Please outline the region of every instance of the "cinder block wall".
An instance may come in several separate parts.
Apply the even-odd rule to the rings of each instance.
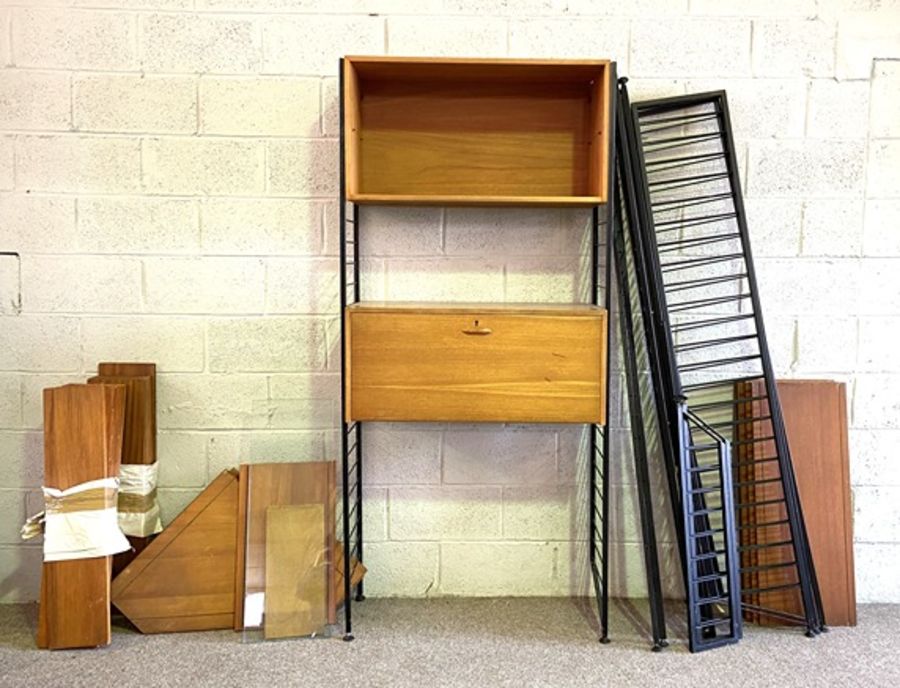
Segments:
[[[100,359],[151,360],[159,363],[160,495],[169,520],[219,471],[245,461],[337,457],[338,374],[336,65],[341,54],[615,57],[636,98],[726,87],[730,96],[773,353],[780,376],[829,376],[849,383],[859,599],[900,602],[900,461],[900,362],[895,352],[900,322],[900,10],[893,0],[616,0],[4,0],[0,19],[0,253],[0,288],[0,600],[36,599],[41,549],[18,543],[18,524],[38,508],[42,474],[40,389],[87,377]],[[366,531],[370,595],[562,594],[584,589],[583,431],[573,427],[372,426],[366,430]],[[566,302],[583,296],[585,214],[558,210],[364,209],[365,298]],[[633,484],[616,371],[612,409],[614,460],[612,569],[618,594],[643,595]],[[677,580],[668,546],[666,567]]]

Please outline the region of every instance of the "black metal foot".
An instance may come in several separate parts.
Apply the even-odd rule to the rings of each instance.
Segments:
[[[605,635],[601,637],[599,641],[600,643],[605,645],[610,643],[610,639],[606,636]]]
[[[350,633],[346,633],[342,638],[343,641],[347,642],[354,641],[354,636]]]
[[[667,640],[666,639],[662,639],[659,643],[661,647],[665,648],[669,646],[669,644]]]
[[[365,601],[366,599],[365,595],[361,594],[357,594],[355,597],[355,601],[360,602]]]
[[[661,652],[664,648],[666,646],[661,643],[654,643],[651,649],[653,653],[654,652],[657,653]]]
[[[804,635],[808,638],[815,638],[816,634],[814,630],[808,627]]]
[[[827,633],[830,632],[830,627],[829,629],[826,625],[822,625],[819,629],[819,631],[823,633]]]

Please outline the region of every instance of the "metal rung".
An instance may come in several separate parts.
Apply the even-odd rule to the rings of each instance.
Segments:
[[[696,555],[689,557],[690,561],[693,562],[709,561],[725,554],[725,550],[715,550],[711,552],[698,555]]]
[[[659,246],[665,245],[665,249],[658,249],[658,254],[670,253],[680,251],[688,251],[691,249],[702,246],[706,246],[718,243],[726,243],[740,238],[740,234],[731,233],[727,233],[708,237],[698,237],[686,240],[682,240],[665,242]]]
[[[772,419],[770,415],[763,416],[742,418],[726,421],[721,421],[713,423],[709,423],[709,426],[714,429],[727,428],[734,428],[751,423],[764,421]]]
[[[758,338],[756,334],[744,335],[705,340],[697,342],[691,342],[674,346],[676,352],[690,351],[724,345],[741,341],[745,341]],[[696,411],[698,407],[691,407]]]
[[[666,205],[672,205],[676,208],[682,210],[689,207],[694,207],[722,200],[731,199],[732,197],[730,193],[720,193],[718,194],[710,194],[697,196],[684,199],[675,199],[661,200],[651,204],[651,208],[655,208]]]
[[[732,442],[732,447],[745,446],[763,443],[767,443],[775,440],[774,434],[769,436],[756,438],[745,440],[736,441]],[[762,462],[762,460],[758,460],[758,462]],[[766,459],[767,462],[770,459]],[[740,463],[735,465],[741,465]]]
[[[666,165],[663,167],[659,167],[654,171],[668,171],[687,168],[697,165],[701,165],[726,158],[723,153],[709,153],[690,156],[682,156],[674,158],[667,158],[646,163],[648,167]]]
[[[669,309],[669,313],[678,313],[696,309],[739,302],[749,298],[749,294],[740,294],[731,296],[711,297],[689,301],[685,301],[672,304]]]
[[[674,137],[645,141],[646,144],[654,146],[674,143],[679,145],[674,147],[679,147],[693,143],[699,143],[715,139],[719,137],[718,133],[712,134],[701,134],[678,137]],[[673,146],[667,146],[650,152],[656,152],[663,150],[671,149]],[[647,133],[653,133],[652,131]]]
[[[688,489],[687,492],[690,495],[701,495],[708,494],[716,492],[721,492],[723,488],[721,485],[715,485],[717,486],[699,488],[697,489]]]
[[[781,483],[781,476],[777,477],[761,480],[752,480],[736,482],[734,483],[734,487],[737,488],[748,487],[760,485],[777,483]]]
[[[760,400],[767,399],[767,395],[758,396],[732,399],[706,403],[702,404],[692,405],[691,408],[694,412],[726,407]]]
[[[796,561],[791,561],[789,562],[777,563],[760,565],[750,566],[741,568],[741,573],[752,573],[791,567],[796,567]]]
[[[777,504],[784,504],[786,500],[782,497],[777,499],[758,501],[747,503],[739,503],[735,505],[735,509],[737,510]]]
[[[790,540],[771,543],[763,543],[743,545],[739,547],[739,551],[752,551],[776,548],[776,547],[793,546],[794,542]]]
[[[700,383],[696,383],[683,386],[683,391],[693,391],[718,387],[725,385],[733,385],[740,382],[749,382],[762,379],[762,375],[758,374],[754,374],[754,375],[713,381]]]
[[[679,372],[687,372],[711,368],[721,366],[761,359],[761,355],[759,353],[750,355],[725,358],[711,361],[707,361],[685,364],[678,366]]]
[[[673,325],[671,329],[675,333],[695,329],[701,329],[717,325],[730,323],[750,319],[755,317],[754,313],[729,316],[724,316],[706,320],[694,321]]]
[[[715,464],[717,465],[705,466],[691,467],[689,470],[693,473],[701,473],[720,470],[719,464]],[[710,445],[710,447],[718,448],[718,445]]]
[[[729,598],[728,594],[724,594],[726,595],[706,597],[700,598],[694,601],[694,605],[698,607],[706,605],[714,604],[719,603],[729,603]]]
[[[345,434],[349,434],[351,431],[355,430],[358,424],[357,420],[345,425]]]
[[[713,582],[720,581],[727,576],[725,573],[716,573],[714,574],[708,574],[695,578],[695,583],[700,584]]]
[[[737,215],[732,212],[730,213],[720,213],[704,216],[684,218],[673,220],[669,220],[661,222],[655,222],[654,226],[658,231],[660,227],[675,225],[681,227],[685,226],[682,223],[693,221],[701,221],[727,219],[733,218]]]
[[[702,114],[645,120],[646,124],[653,128],[642,129],[642,133],[653,133],[657,131],[689,125],[718,118],[716,113],[702,113]],[[665,126],[659,127],[653,126],[660,123],[670,123]]]
[[[671,272],[686,269],[693,267],[702,267],[744,258],[743,253],[734,253],[721,256],[708,256],[699,258],[695,258],[679,261],[671,262],[661,266],[662,273]]]
[[[725,528],[717,528],[703,531],[699,531],[694,534],[694,538],[702,538],[713,537],[717,534],[725,532]]]
[[[730,616],[729,617],[704,621],[697,624],[697,627],[702,629],[720,625],[725,624],[731,624],[732,620]]]
[[[658,189],[649,189],[650,194],[668,193],[680,189],[696,185],[722,180],[728,178],[728,172],[711,175],[696,175],[692,177],[678,178],[667,180],[659,180],[655,182],[649,182],[648,186],[660,185]]]
[[[355,440],[352,445],[347,448],[347,455],[349,456],[357,447],[357,443]]]
[[[748,611],[786,621],[791,621],[799,625],[804,625],[807,623],[806,619],[799,615],[787,612],[765,608],[761,606],[748,603],[741,603],[742,610]]]
[[[743,524],[738,525],[738,529],[742,530],[759,529],[778,526],[787,525],[791,522],[788,519],[774,521],[761,523]]]
[[[689,515],[693,517],[707,516],[724,511],[724,507],[717,507],[713,508],[709,508],[694,511]]]
[[[741,596],[765,594],[801,587],[799,583],[792,583],[783,585],[768,587],[770,588],[749,588],[741,590]]]
[[[744,461],[740,461],[734,462],[734,466],[739,468],[746,467],[750,467],[759,464],[765,463],[769,463],[780,460],[778,456],[774,456],[772,457],[768,457],[756,459],[752,459]]]
[[[737,281],[742,280],[748,276],[745,272],[732,275],[728,275],[692,280],[683,280],[678,282],[674,282],[664,285],[664,290],[667,295],[674,293],[729,283],[733,281]]]

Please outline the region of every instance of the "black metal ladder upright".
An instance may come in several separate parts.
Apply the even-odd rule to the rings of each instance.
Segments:
[[[655,310],[653,318],[670,392],[682,396],[690,409],[681,414],[682,421],[670,427],[676,440],[700,453],[707,442],[691,438],[698,433],[728,441],[735,452],[729,459],[738,481],[731,497],[739,525],[742,610],[751,618],[760,615],[805,625],[810,636],[824,629],[821,603],[791,462],[762,318],[738,174],[736,156],[725,92],[715,92],[637,103],[632,106],[631,126],[639,204],[643,209],[642,225],[644,258]],[[793,614],[777,607],[787,591],[798,590],[803,613]],[[702,465],[682,471],[682,487],[705,473]],[[710,495],[693,483],[686,489],[696,497]],[[788,539],[774,536],[788,528]],[[727,508],[724,498],[716,507]]]
[[[742,628],[739,607],[739,586],[733,510],[729,443],[686,408],[675,378],[671,376],[664,333],[659,326],[654,297],[654,284],[648,278],[641,226],[646,221],[639,202],[638,170],[635,166],[633,132],[627,90],[624,78],[620,83],[619,104],[619,173],[622,210],[617,230],[616,243],[626,367],[636,465],[642,459],[645,470],[638,472],[638,483],[650,494],[641,404],[636,383],[640,374],[634,354],[634,342],[639,341],[646,349],[646,359],[651,378],[661,447],[672,506],[686,595],[690,648],[697,651],[735,642],[741,637]],[[655,535],[644,528],[645,549]],[[653,588],[651,584],[651,613],[653,617]],[[634,308],[631,300],[636,298],[640,306]],[[648,582],[653,571],[648,563]],[[647,522],[642,505],[642,522]]]

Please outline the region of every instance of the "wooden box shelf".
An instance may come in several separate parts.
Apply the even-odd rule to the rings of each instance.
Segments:
[[[606,312],[602,307],[583,305],[515,305],[376,303],[363,302],[349,306],[346,311],[346,415],[352,421],[532,422],[575,423],[601,423],[605,422]]]
[[[525,205],[592,206],[606,201],[610,113],[609,102],[611,68],[608,61],[568,61],[392,58],[386,57],[349,57],[344,59],[344,132],[347,199],[357,203],[467,205]]]

